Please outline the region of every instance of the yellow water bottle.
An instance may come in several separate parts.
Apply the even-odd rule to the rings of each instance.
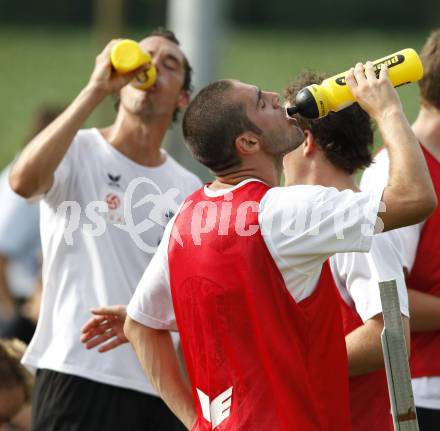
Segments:
[[[138,43],[130,39],[126,39],[119,42],[112,48],[111,55],[111,62],[114,68],[118,73],[123,74],[128,73],[150,62],[151,58],[149,54],[142,50]],[[131,83],[134,87],[144,90],[148,89],[150,87],[156,82],[157,72],[155,67],[152,64],[150,67],[136,76]]]
[[[287,109],[287,114],[291,116],[297,113],[306,118],[311,119],[321,118],[331,112],[336,112],[352,104],[355,100],[345,81],[346,72],[345,72],[326,79],[319,85],[313,84],[304,88],[297,93],[295,100],[295,105]],[[390,80],[394,87],[417,81],[421,79],[423,75],[423,67],[420,59],[417,53],[412,49],[408,48],[382,58],[373,62],[376,76],[379,76],[381,65],[386,64],[388,67],[388,75]]]

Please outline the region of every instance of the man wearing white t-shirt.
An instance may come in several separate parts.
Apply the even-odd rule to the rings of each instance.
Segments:
[[[401,243],[402,260],[407,273],[407,281],[411,318],[411,354],[410,363],[415,401],[421,431],[439,430],[440,420],[440,233],[439,229],[440,213],[438,209],[424,222],[398,230]],[[412,128],[421,145],[437,195],[440,196],[440,29],[431,34],[421,52],[421,58],[424,69],[424,76],[419,83],[421,94],[421,107],[417,118]],[[362,190],[377,190],[388,180],[389,155],[385,148],[375,157],[374,164],[366,170],[362,178],[361,185]]]
[[[111,67],[110,52],[117,41],[111,41],[97,58],[95,68],[87,85],[67,109],[26,147],[12,168],[10,180],[13,189],[25,198],[41,197],[41,230],[43,253],[43,297],[41,315],[35,335],[24,357],[24,363],[38,369],[33,404],[33,430],[147,430],[174,429],[181,426],[157,395],[145,377],[132,349],[128,345],[103,357],[84,349],[79,340],[80,328],[92,306],[128,302],[144,270],[161,240],[165,226],[185,197],[201,185],[199,179],[186,170],[160,147],[177,110],[186,106],[189,99],[191,69],[173,33],[160,29],[141,41],[141,47],[150,53],[158,74],[157,82],[146,92],[127,84],[146,66],[126,75],[117,75]],[[78,130],[103,99],[114,93],[119,93],[120,102],[115,123],[104,129]]]
[[[334,252],[369,251],[374,224],[388,230],[423,219],[435,209],[436,201],[421,152],[404,116],[398,97],[388,80],[385,67],[377,79],[370,61],[365,67],[359,64],[348,73],[346,81],[359,103],[377,122],[392,157],[391,180],[383,191],[372,194],[315,186],[278,187],[278,167],[282,156],[302,143],[303,135],[279,104],[279,95],[236,81],[218,81],[204,88],[187,108],[183,123],[184,138],[195,158],[215,172],[216,180],[190,196],[167,228],[158,250],[143,276],[127,310],[125,332],[135,349],[146,373],[165,401],[188,428],[199,431],[217,428],[240,430],[287,430],[352,429],[348,408],[348,379],[342,329],[334,301],[330,310],[327,299],[330,291],[324,287],[314,290],[318,280],[329,277],[322,265]],[[178,329],[191,386],[183,380],[168,331]],[[322,381],[333,384],[331,397],[323,397],[321,389],[327,390]],[[388,211],[379,213],[380,198],[384,201]]]
[[[388,280],[396,280],[405,330],[409,341],[408,299],[399,249],[400,244],[394,230],[374,236],[369,253],[339,253],[330,258],[332,281],[338,292],[348,355],[348,363],[350,374],[350,403],[353,431],[389,431],[391,422],[390,405],[380,336],[383,329],[382,309],[378,282]],[[286,185],[305,184],[313,184],[334,187],[339,190],[349,190],[358,191],[354,175],[358,169],[366,168],[372,161],[373,132],[368,114],[360,108],[357,103],[339,112],[330,114],[325,118],[310,120],[297,116],[298,122],[305,134],[305,139],[302,145],[292,152],[286,155],[283,160]],[[325,79],[326,75],[310,72],[303,72],[285,89],[286,103],[293,104],[297,94],[302,88],[312,84],[318,84]]]

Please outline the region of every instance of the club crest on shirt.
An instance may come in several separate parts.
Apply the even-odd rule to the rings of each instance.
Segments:
[[[106,221],[112,224],[124,223],[123,204],[123,192],[119,191],[113,191],[112,189],[108,189],[102,194],[105,196],[103,200],[107,206],[108,211],[102,215]]]
[[[121,179],[121,175],[116,175],[109,173],[107,173],[107,175],[110,181],[108,184],[109,186],[113,187],[120,188],[119,180]]]
[[[108,193],[105,199],[109,210],[115,210],[120,206],[121,202],[119,196],[113,193]]]

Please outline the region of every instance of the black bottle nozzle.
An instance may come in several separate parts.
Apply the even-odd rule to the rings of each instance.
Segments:
[[[299,110],[296,106],[292,106],[287,108],[286,107],[286,112],[289,117],[293,117],[295,114],[299,112]]]
[[[314,119],[319,118],[319,111],[317,103],[310,90],[309,87],[305,87],[296,94],[295,101],[295,105],[286,109],[287,115],[291,117],[296,114],[298,114],[305,118],[310,119]]]

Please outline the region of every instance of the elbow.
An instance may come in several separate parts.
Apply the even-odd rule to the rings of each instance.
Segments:
[[[126,337],[130,342],[133,337],[134,325],[134,324],[133,320],[127,315],[127,316],[124,323],[123,330]]]
[[[51,181],[38,177],[38,174],[33,174],[31,168],[24,165],[19,165],[17,162],[12,168],[9,175],[9,183],[12,190],[17,194],[26,199],[45,193],[50,189],[53,180],[53,176]]]
[[[129,342],[133,342],[133,341],[136,337],[136,335],[142,325],[137,322],[131,318],[127,315],[126,319],[125,320],[123,330],[126,337],[129,341]]]
[[[433,189],[430,193],[428,193],[424,194],[423,198],[421,198],[418,206],[420,214],[419,213],[420,218],[420,222],[424,220],[434,213],[435,210],[437,209],[438,201],[437,197]]]
[[[434,190],[426,190],[422,193],[418,193],[412,196],[409,195],[402,198],[407,202],[401,207],[406,209],[408,219],[403,225],[403,226],[416,224],[424,221],[436,210],[437,206],[437,197]]]
[[[29,187],[28,181],[26,181],[25,175],[15,166],[13,166],[10,173],[9,178],[9,182],[10,186],[13,191],[24,198],[29,198],[33,196],[34,192],[33,188]]]

